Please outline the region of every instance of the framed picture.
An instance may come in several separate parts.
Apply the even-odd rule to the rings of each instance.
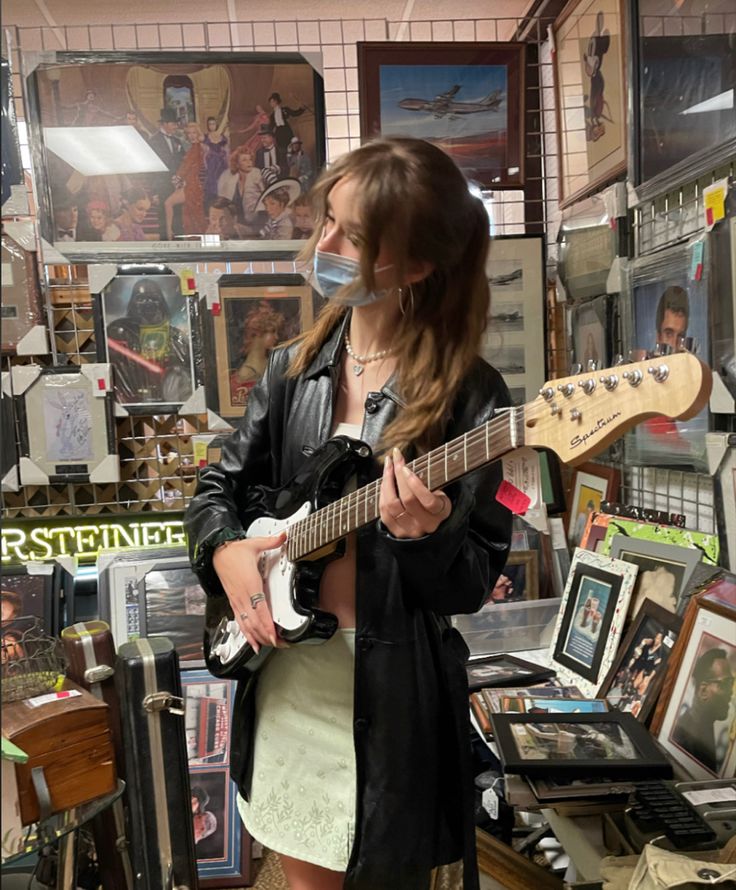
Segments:
[[[524,135],[523,116],[525,48],[522,43],[449,42],[357,42],[361,139],[366,140],[379,136],[410,136],[430,141],[445,151],[456,163],[467,178],[491,189],[518,188],[524,184]]]
[[[580,546],[583,549],[597,552],[601,546],[605,537],[610,520],[613,518],[611,514],[600,512],[592,512],[588,516],[584,530],[581,537]]]
[[[572,481],[572,493],[567,531],[569,544],[574,547],[579,545],[589,517],[594,512],[600,512],[601,502],[613,500],[617,497],[620,484],[620,472],[614,468],[599,464],[585,463],[576,468]]]
[[[506,579],[502,587],[497,583],[491,595],[494,602],[512,602],[539,598],[540,575],[539,570],[539,555],[537,550],[511,550],[502,574]]]
[[[44,354],[48,352],[48,339],[43,319],[33,228],[30,223],[3,222],[3,232],[0,245],[2,257],[2,304],[0,308],[3,353]],[[8,234],[8,229],[18,234],[18,241]]]
[[[530,685],[554,677],[555,671],[507,654],[497,654],[471,660],[466,666],[469,688],[473,690],[485,687],[498,687],[513,686],[519,683],[526,683]]]
[[[520,236],[502,236],[491,240],[486,266],[491,295],[487,329],[482,338],[481,355],[502,374],[512,393],[517,390],[515,401],[523,395],[523,403],[537,398],[539,388],[544,384],[546,372],[545,361],[545,301],[544,242],[542,236],[524,235]]]
[[[47,485],[58,482],[80,482],[103,483],[119,481],[120,473],[113,426],[111,368],[109,364],[92,364],[46,368],[36,365],[17,365],[12,368],[12,382],[20,440],[20,480],[23,485]]]
[[[625,37],[624,0],[570,0],[554,26],[554,64],[558,117],[558,153],[560,160],[560,196],[563,206],[593,192],[625,171],[627,159],[627,89],[625,73]]]
[[[540,801],[566,801],[572,799],[598,797],[623,796],[627,799],[635,789],[633,784],[606,778],[599,776],[567,780],[539,777],[528,780],[536,798]]]
[[[489,688],[484,688],[481,693],[488,706],[489,711],[498,712],[503,712],[503,703],[506,699],[531,698],[538,697],[546,700],[555,699],[585,700],[581,691],[576,686],[566,686],[547,685],[535,687],[515,687],[499,689]]]
[[[204,666],[204,656],[202,646],[206,595],[194,574],[185,548],[171,547],[105,552],[101,552],[97,560],[100,617],[109,623],[116,646],[141,636],[165,636],[171,640],[178,654],[182,668]]]
[[[11,375],[9,371],[1,371],[0,376],[0,477],[3,492],[17,492],[20,484],[19,475],[19,463],[16,422],[11,384]]]
[[[229,775],[231,722],[235,691],[235,682],[216,680],[205,670],[182,670],[181,675],[182,694],[184,699],[184,716],[192,797],[192,811],[199,886],[207,890],[229,887],[240,887],[251,882],[251,842],[237,810],[237,789]]]
[[[298,223],[296,209],[325,160],[323,81],[307,57],[297,53],[61,52],[34,57],[27,78],[30,131],[43,237],[71,261],[160,260],[169,250],[179,256],[251,254],[251,259],[294,255],[306,233]]]
[[[536,449],[539,455],[540,470],[542,490],[542,498],[545,504],[548,515],[552,516],[566,512],[567,508],[560,461],[556,453],[547,449]]]
[[[633,714],[640,722],[645,723],[655,704],[661,688],[671,653],[682,624],[682,619],[650,600],[645,600],[629,630],[608,673],[598,691],[598,696],[605,699],[613,709]]]
[[[729,572],[721,571],[706,584],[700,595],[700,601],[709,609],[729,616],[736,611],[736,574]]]
[[[701,553],[696,549],[669,544],[615,535],[611,541],[610,556],[637,565],[639,569],[629,614],[633,619],[646,602],[654,602],[671,613],[679,612],[680,599],[695,568],[700,563]]]
[[[671,778],[672,767],[642,724],[629,714],[612,711],[606,713],[548,714],[543,717],[532,714],[490,714],[494,736],[505,772],[534,777],[563,776],[571,778],[603,775],[612,779]]]
[[[654,541],[694,549],[699,553],[701,561],[713,565],[718,565],[720,549],[717,535],[678,527],[615,516],[611,516],[599,553],[610,556],[613,538],[617,535],[640,540]]]
[[[637,567],[619,560],[615,560],[577,548],[574,554],[550,648],[550,659],[562,682],[578,685],[585,694],[592,698],[609,669],[615,657],[637,572]]]
[[[181,277],[168,267],[160,265],[121,266],[95,266],[91,284],[96,314],[98,356],[112,365],[117,414],[205,413],[204,389],[199,389],[200,369],[196,360],[199,348],[198,299],[183,292]]]
[[[589,367],[589,362],[594,362],[596,368],[607,368],[611,360],[612,308],[611,299],[605,294],[583,303],[577,303],[571,309],[571,324],[574,359],[585,369]]]
[[[710,603],[697,594],[691,602],[685,617],[680,641],[672,655],[652,730],[669,755],[695,778],[732,777],[736,768],[736,699],[734,684],[736,673],[736,609],[713,609]]]
[[[647,199],[685,181],[691,181],[729,159],[736,150],[736,123],[731,106],[721,98],[736,86],[736,63],[733,58],[732,34],[724,33],[728,28],[718,23],[718,13],[726,14],[731,8],[726,0],[714,6],[700,0],[683,7],[668,8],[665,34],[662,28],[662,6],[655,0],[638,0],[632,21],[634,81],[633,140],[631,176],[640,198]],[[702,30],[689,28],[690,23],[702,16],[709,18],[709,26]]]
[[[59,617],[59,605],[61,597],[59,567],[52,563],[43,563],[39,562],[20,565],[3,565],[0,576],[2,587],[0,594],[3,627],[19,618],[31,616],[38,619],[46,632],[53,635],[57,632]]]
[[[18,191],[24,182],[23,169],[21,160],[14,101],[12,86],[12,73],[9,61],[3,57],[0,61],[0,100],[2,104],[1,108],[0,123],[2,130],[2,190],[1,201],[4,217],[14,215],[16,211],[11,206],[5,207],[6,202],[10,199],[14,191]]]
[[[600,713],[608,711],[608,703],[602,699],[572,699],[557,697],[521,696],[501,696],[499,713]]]
[[[676,350],[684,345],[694,348],[708,362],[710,353],[708,308],[709,290],[707,267],[708,246],[705,242],[703,268],[707,271],[696,281],[691,273],[694,244],[685,244],[631,261],[629,285],[630,290],[628,331],[624,338],[625,349],[631,349],[634,360],[641,359],[658,344]],[[643,464],[686,466],[707,472],[705,445],[709,414],[707,406],[693,418],[675,422],[661,416],[649,417],[626,436],[626,455],[629,462]]]
[[[726,449],[724,458],[714,477],[714,491],[717,508],[715,512],[717,521],[722,559],[732,571],[736,571],[736,445],[732,445]]]
[[[208,364],[208,370],[213,372],[208,381],[208,404],[223,418],[242,418],[249,392],[265,371],[269,354],[274,347],[297,336],[311,327],[314,319],[314,291],[301,275],[224,275],[218,281],[217,302],[211,301],[204,313],[209,331],[210,354],[214,360]]]

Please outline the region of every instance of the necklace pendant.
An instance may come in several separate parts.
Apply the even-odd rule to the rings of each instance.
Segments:
[[[356,363],[352,365],[353,372],[356,376],[360,376],[364,371],[364,366]]]

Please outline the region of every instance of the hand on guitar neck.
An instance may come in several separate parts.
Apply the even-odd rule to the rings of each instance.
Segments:
[[[257,654],[262,644],[281,648],[289,645],[278,639],[278,633],[273,621],[268,600],[264,597],[254,605],[251,598],[263,592],[263,582],[259,568],[259,557],[262,552],[280,547],[286,542],[286,532],[268,537],[258,537],[228,542],[216,548],[213,558],[213,566],[227,595],[236,620],[247,641]]]

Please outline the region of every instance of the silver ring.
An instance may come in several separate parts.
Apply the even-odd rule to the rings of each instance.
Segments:
[[[253,608],[255,609],[258,604],[259,603],[266,600],[265,593],[261,592],[256,593],[250,596],[250,601]]]
[[[244,621],[247,617],[247,612],[243,611],[242,611],[239,616],[241,620],[243,620]]]

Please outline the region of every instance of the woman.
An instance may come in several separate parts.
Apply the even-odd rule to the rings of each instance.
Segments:
[[[477,355],[489,307],[485,270],[489,222],[481,201],[472,197],[458,168],[441,150],[421,140],[394,139],[370,143],[336,160],[315,187],[317,225],[305,250],[315,255],[315,277],[328,302],[311,331],[299,340],[273,349],[265,375],[251,391],[241,428],[224,444],[221,462],[203,469],[186,521],[194,566],[208,594],[226,594],[239,624],[253,648],[275,646],[262,669],[239,687],[232,731],[232,769],[241,794],[240,809],[251,835],[279,853],[291,890],[386,890],[426,890],[433,867],[464,859],[464,890],[477,889],[465,645],[446,616],[477,611],[504,566],[511,534],[511,514],[494,499],[499,480],[496,469],[483,469],[433,493],[405,465],[410,459],[481,424],[511,400],[502,378]],[[274,626],[257,567],[260,552],[281,546],[285,536],[246,540],[237,514],[250,484],[284,485],[298,470],[309,453],[336,432],[345,431],[365,441],[379,457],[355,479],[358,486],[380,477],[380,518],[347,538],[345,555],[328,563],[321,580],[319,607],[338,616],[339,630],[323,645],[283,645]]]
[[[174,237],[174,208],[182,204],[182,233],[186,235],[193,234],[204,234],[207,224],[204,208],[204,192],[202,178],[204,171],[204,161],[205,151],[201,129],[196,123],[191,122],[186,125],[186,136],[190,146],[177,170],[175,177],[176,189],[165,201],[166,237],[172,241]]]
[[[114,221],[119,233],[117,240],[122,242],[131,241],[145,241],[146,237],[143,227],[143,223],[151,206],[151,202],[147,192],[143,188],[133,187],[123,194],[121,201],[122,212]]]
[[[229,145],[227,137],[222,133],[218,131],[216,117],[207,117],[207,132],[202,142],[206,149],[204,160],[205,164],[204,192],[205,206],[218,196],[218,180],[222,173],[228,169],[228,153]]]
[[[267,218],[259,233],[264,240],[290,240],[293,235],[293,224],[290,207],[291,196],[288,188],[283,187],[275,189],[263,197],[262,202]]]
[[[248,392],[262,375],[266,368],[269,354],[279,341],[279,334],[285,320],[283,315],[272,308],[268,301],[264,300],[248,314],[245,322],[243,336],[243,357],[230,377],[231,399],[233,405],[245,406]]]
[[[218,181],[218,195],[227,199],[235,205],[237,212],[237,222],[248,227],[253,223],[256,217],[256,207],[263,190],[263,183],[261,171],[254,166],[254,155],[249,149],[242,146],[233,151],[230,156],[229,169],[222,173]]]

